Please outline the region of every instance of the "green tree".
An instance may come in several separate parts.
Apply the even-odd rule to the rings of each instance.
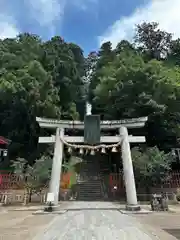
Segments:
[[[76,110],[76,102],[81,98],[82,80],[81,75],[83,74],[79,70],[83,64],[82,54],[82,50],[74,45],[65,43],[61,37],[55,36],[51,40],[44,43],[43,46],[44,51],[43,64],[44,68],[51,74],[53,81],[54,85],[58,90],[59,97],[60,97],[62,113],[62,118],[69,119],[75,119],[80,118]]]
[[[73,43],[67,43],[59,36],[55,36],[51,39],[43,42],[39,36],[27,33],[21,34],[15,38],[0,40],[0,131],[2,135],[12,140],[10,151],[10,159],[14,159],[18,156],[27,159],[28,163],[32,164],[37,157],[41,156],[42,151],[44,151],[43,147],[37,147],[38,138],[41,131],[45,135],[53,134],[48,130],[40,130],[35,120],[35,116],[66,119],[77,119],[84,117],[84,104],[88,99],[93,105],[93,113],[100,114],[102,119],[118,119],[145,116],[150,117],[143,132],[146,136],[148,146],[157,146],[167,152],[174,146],[179,147],[180,130],[179,118],[180,116],[180,67],[179,58],[180,49],[179,39],[172,40],[171,34],[159,29],[158,23],[144,23],[136,26],[135,43],[130,43],[125,39],[118,43],[114,50],[110,42],[103,43],[98,52],[91,52],[87,58],[84,58],[82,49],[77,45]]]
[[[170,47],[170,51],[169,49],[167,60],[168,64],[173,67],[174,65],[176,66],[180,66],[180,40],[178,37],[178,39],[171,41]]]
[[[131,152],[132,152],[133,165],[135,174],[136,181],[141,187],[145,187],[147,191],[151,190],[149,188],[156,185],[160,184],[161,185],[164,181],[168,179],[169,175],[169,171],[171,170],[171,164],[173,160],[172,154],[171,153],[165,154],[164,151],[161,151],[156,147],[144,149],[141,149],[137,147],[133,148]]]
[[[60,103],[58,93],[56,89],[53,85],[51,76],[44,70],[41,64],[37,61],[32,61],[23,68],[22,68],[13,72],[6,71],[1,75],[0,88],[0,119],[1,123],[0,128],[1,134],[5,136],[12,140],[12,145],[19,143],[19,147],[17,147],[16,151],[22,154],[22,157],[26,157],[28,154],[30,159],[34,148],[36,148],[38,135],[36,122],[35,117],[37,116],[56,117],[60,117],[60,107],[58,107],[59,101]]]
[[[123,52],[127,52],[127,53],[129,52],[136,51],[133,45],[134,44],[132,44],[126,40],[121,40],[123,41],[119,42],[114,50],[114,54],[115,53],[117,54],[115,55],[120,54]]]
[[[12,162],[12,168],[14,169],[14,173],[18,175],[19,175],[20,179],[24,186],[25,190],[25,196],[24,201],[25,205],[26,203],[31,201],[31,197],[33,193],[40,194],[44,188],[46,188],[49,183],[51,171],[52,164],[52,160],[50,158],[42,156],[40,159],[36,160],[34,164],[32,166],[28,164],[28,162],[24,159],[20,158],[15,161]]]
[[[144,23],[137,25],[136,30],[135,41],[143,52],[149,59],[153,59],[154,58],[159,60],[162,58],[166,57],[169,50],[172,38],[172,34],[166,32],[161,30],[158,28],[159,24],[155,22],[149,23],[144,22]]]
[[[90,100],[91,102],[93,92],[91,91],[93,87],[92,86],[93,82],[94,83],[93,79],[95,74],[96,74],[96,67],[98,60],[98,56],[97,52],[91,52],[85,60],[84,69],[84,73],[83,80],[84,88],[83,86],[84,91],[83,92],[84,100],[89,102]]]
[[[111,42],[106,42],[102,44],[98,53],[99,59],[98,63],[97,64],[97,68],[101,68],[102,67],[110,62],[112,62],[115,56],[115,54],[113,50],[112,51],[112,46]]]
[[[10,155],[11,159],[17,156],[23,157],[32,163],[38,155],[37,142],[40,130],[35,120],[36,116],[65,119],[78,119],[79,115],[76,108],[77,102],[82,101],[82,90],[83,60],[83,52],[80,47],[72,43],[67,43],[60,37],[56,36],[49,41],[43,42],[39,36],[33,35],[28,33],[24,33],[12,39],[0,40],[0,131],[2,135],[12,140],[10,151]],[[46,134],[51,134],[50,132],[42,130]]]
[[[95,81],[95,85],[93,102],[93,106],[96,112],[101,114],[102,118],[109,119],[118,119],[145,116],[149,117],[146,130],[147,142],[150,146],[158,145],[162,149],[166,149],[168,152],[172,146],[177,144],[177,139],[180,137],[179,132],[179,114],[178,114],[180,107],[179,94],[180,72],[178,67],[167,66],[164,61],[158,61],[154,59],[148,62],[144,60],[141,53],[139,53],[132,48],[128,47],[121,50],[113,61],[99,70],[98,75],[98,79],[92,79]],[[157,134],[161,128],[161,135]],[[166,139],[166,141],[158,141],[161,139]]]

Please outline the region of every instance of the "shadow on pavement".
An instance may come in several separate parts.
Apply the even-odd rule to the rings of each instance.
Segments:
[[[180,240],[180,228],[178,229],[162,229],[171,235],[175,237]]]

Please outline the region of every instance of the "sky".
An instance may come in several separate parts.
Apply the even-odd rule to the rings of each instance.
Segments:
[[[180,16],[179,12],[180,6],[180,0],[98,0],[0,0],[0,39],[15,37],[20,33],[27,32],[39,35],[44,40],[50,39],[53,35],[58,35],[65,39],[68,42],[73,42],[81,46],[85,53],[86,54],[99,48],[103,42],[111,41],[114,49],[118,42],[124,39],[132,41],[134,34],[134,30],[136,25],[142,22],[158,22],[161,29],[172,33],[174,38],[180,37],[180,29],[179,25],[180,21]]]

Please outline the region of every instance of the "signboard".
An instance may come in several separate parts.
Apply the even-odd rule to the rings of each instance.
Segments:
[[[99,144],[100,142],[100,116],[98,115],[86,115],[84,121],[84,143],[87,144],[92,145]]]
[[[47,196],[47,202],[54,202],[54,193],[48,193]]]

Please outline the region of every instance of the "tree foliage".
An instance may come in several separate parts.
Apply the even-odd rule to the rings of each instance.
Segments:
[[[166,180],[167,180],[169,175],[169,171],[171,170],[171,163],[173,159],[171,154],[165,154],[164,151],[160,151],[157,147],[149,148],[145,150],[143,150],[137,147],[136,147],[132,149],[132,155],[134,170],[136,178],[136,182],[142,187],[142,186],[147,187],[145,188],[150,187],[154,185],[161,184]]]
[[[180,82],[179,53],[179,40],[172,40],[171,34],[159,29],[157,23],[144,23],[136,27],[135,40],[133,44],[124,39],[117,44],[116,48],[112,49],[109,42],[103,44],[99,51],[99,57],[96,66],[96,70],[92,78],[91,89],[91,96],[93,107],[93,112],[101,114],[101,118],[108,119],[117,119],[147,116],[149,119],[145,128],[144,133],[146,136],[148,145],[153,146],[157,145],[159,148],[169,152],[172,147],[178,146],[178,138],[180,138],[179,126],[180,90]]]
[[[93,108],[93,113],[100,114],[102,119],[117,119],[148,116],[148,121],[143,133],[146,137],[148,146],[156,146],[167,153],[174,146],[179,146],[180,130],[179,118],[180,112],[180,39],[172,40],[172,34],[159,29],[158,23],[145,23],[137,25],[133,43],[124,39],[118,43],[114,50],[110,42],[103,43],[98,52],[91,52],[88,57],[84,57],[82,48],[73,43],[68,43],[58,35],[45,42],[38,36],[27,33],[21,34],[15,38],[0,40],[0,134],[12,140],[10,148],[10,160],[18,157],[25,158],[31,166],[41,153],[41,147],[37,145],[40,130],[35,120],[36,116],[65,119],[76,119],[84,117],[84,104],[85,100],[91,101]],[[53,133],[48,131],[42,130],[44,135]]]
[[[37,156],[37,142],[39,134],[39,129],[35,120],[36,116],[66,119],[79,119],[79,114],[76,108],[77,102],[82,100],[80,89],[82,85],[82,72],[84,61],[83,52],[78,45],[66,43],[61,37],[56,36],[44,43],[38,36],[25,33],[13,39],[0,40],[0,131],[1,135],[5,136],[12,140],[12,144],[10,150],[11,159],[17,156],[25,158],[32,163]]]
[[[33,193],[40,194],[45,187],[46,189],[49,183],[52,165],[52,160],[48,157],[46,157],[42,156],[41,158],[36,160],[33,166],[29,165],[27,161],[24,159],[20,158],[16,159],[18,160],[12,161],[12,167],[14,171],[15,174],[20,177],[20,182],[24,187],[28,199],[25,198],[25,202],[26,204],[28,200],[31,201],[31,196]]]
[[[162,58],[166,57],[167,54],[169,50],[172,39],[172,34],[161,30],[157,27],[160,25],[156,22],[148,23],[144,23],[137,25],[137,29],[135,37],[135,41],[141,49],[145,54],[147,56],[151,59],[152,58],[158,59],[159,60]]]

